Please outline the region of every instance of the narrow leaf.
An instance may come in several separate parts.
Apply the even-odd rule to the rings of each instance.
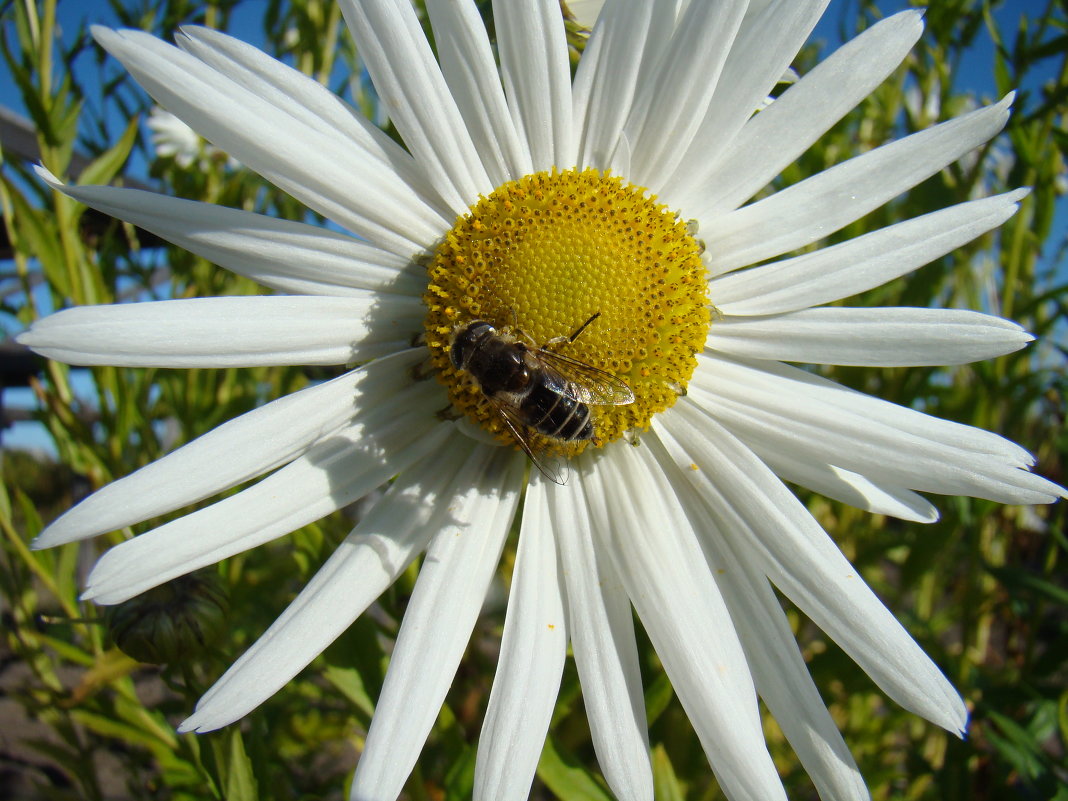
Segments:
[[[78,185],[101,184],[109,184],[124,165],[137,138],[139,118],[134,117],[129,122],[118,142],[95,159],[81,172],[77,179]]]
[[[563,751],[559,742],[554,737],[548,736],[538,767],[537,775],[556,796],[571,801],[611,801],[611,796],[598,782],[594,774],[582,766],[577,759]]]

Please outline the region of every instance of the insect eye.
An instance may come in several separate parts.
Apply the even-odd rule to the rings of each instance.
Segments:
[[[454,367],[458,369],[462,367],[463,356],[461,340],[457,339],[450,349],[450,359]]]
[[[449,351],[449,357],[454,367],[462,369],[466,356],[474,345],[477,338],[477,333],[475,328],[468,328],[463,330],[458,331],[455,335]]]

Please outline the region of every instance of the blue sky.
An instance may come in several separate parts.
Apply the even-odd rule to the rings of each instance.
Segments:
[[[977,43],[966,55],[962,64],[959,89],[973,91],[982,98],[993,99],[995,91],[993,78],[994,46],[984,32],[977,38]],[[57,15],[64,41],[70,42],[84,23],[116,24],[116,20],[106,0],[58,0]],[[262,44],[261,19],[267,7],[267,0],[247,0],[238,7],[231,33],[254,44]],[[856,0],[832,0],[813,37],[822,40],[830,50],[840,42],[839,31],[842,20],[855,16]],[[1042,14],[1047,4],[1045,0],[1012,0],[1003,4],[996,14],[1001,30],[1008,32],[1015,30],[1017,20],[1022,16],[1036,17]],[[34,423],[19,424],[1,434],[4,447],[47,447],[48,441],[41,427]],[[0,105],[24,115],[25,111],[11,76],[5,70],[0,73]],[[34,401],[27,390],[5,390],[3,399],[5,406],[31,408]],[[83,56],[77,68],[84,69],[79,78],[85,82],[88,91],[94,91],[93,80],[98,72],[91,57]],[[884,0],[878,4],[887,16],[912,6],[907,0]],[[1063,238],[1068,227],[1068,211],[1062,198],[1062,206],[1057,216],[1058,239]],[[1036,73],[1036,85],[1055,76],[1056,59],[1050,59],[1047,70]],[[135,175],[146,168],[134,162],[130,172]],[[121,131],[121,122],[115,122],[114,131]],[[83,371],[79,374],[88,380],[88,374]]]

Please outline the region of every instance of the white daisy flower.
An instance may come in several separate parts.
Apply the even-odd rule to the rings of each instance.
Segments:
[[[890,73],[921,34],[921,15],[908,11],[872,26],[756,114],[823,12],[824,0],[688,3],[623,0],[604,5],[573,82],[558,1],[494,2],[499,70],[482,21],[471,0],[427,0],[440,60],[434,56],[408,0],[341,0],[348,26],[405,148],[401,148],[322,86],[239,41],[212,30],[185,28],[175,48],[142,32],[95,29],[96,38],[164,106],[217,146],[354,235],[132,190],[52,184],[61,191],[283,293],[69,309],[37,322],[20,340],[46,356],[75,364],[180,367],[360,364],[348,373],[250,412],[99,491],[50,525],[35,544],[45,548],[130,526],[259,478],[259,483],[110,549],[91,572],[85,597],[107,605],[295,530],[392,481],[392,485],[280,618],[203,697],[182,731],[216,730],[249,713],[309,663],[421,554],[425,555],[351,789],[353,799],[396,799],[439,712],[521,503],[522,519],[500,659],[478,748],[474,796],[483,800],[527,797],[571,643],[600,768],[618,799],[652,799],[653,786],[632,609],[636,611],[729,799],[783,799],[785,793],[763,740],[757,697],[764,699],[825,799],[865,799],[865,786],[806,669],[773,586],[823,629],[899,704],[953,732],[963,731],[967,712],[956,691],[852,568],[782,479],[880,514],[929,523],[938,512],[918,491],[1037,505],[1065,493],[1031,471],[1031,455],[994,434],[941,420],[846,389],[789,363],[892,366],[957,364],[1016,351],[1032,338],[1011,322],[971,311],[828,306],[923,266],[1011,217],[1024,191],[968,202],[799,256],[784,255],[820,241],[989,140],[1005,125],[1011,98],[864,154],[759,200],[747,202]],[[493,324],[526,360],[535,343],[613,374],[635,395],[632,403],[590,404],[589,438],[537,434],[528,395],[491,395],[449,357],[455,333],[479,318]],[[511,424],[550,474],[565,463],[566,483],[551,482],[516,449]],[[564,339],[599,312],[575,342]],[[460,423],[438,415],[450,403]]]

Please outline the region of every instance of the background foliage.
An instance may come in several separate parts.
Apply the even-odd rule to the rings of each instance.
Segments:
[[[341,799],[381,686],[386,658],[415,575],[410,571],[306,672],[239,724],[209,735],[176,735],[174,728],[213,680],[267,627],[351,526],[353,508],[226,563],[162,601],[172,623],[203,612],[222,620],[226,632],[212,645],[162,666],[143,663],[117,649],[114,640],[150,613],[141,605],[125,611],[126,628],[109,629],[100,608],[77,601],[78,583],[98,552],[138,530],[37,553],[26,544],[51,519],[85,494],[254,406],[323,376],[298,369],[187,371],[93,368],[91,382],[78,382],[65,365],[44,362],[33,384],[59,463],[31,454],[3,450],[0,508],[3,639],[1,655],[0,799]],[[794,615],[806,658],[877,799],[1068,799],[1068,597],[1065,504],[1043,509],[1005,507],[979,500],[938,498],[943,519],[927,527],[873,516],[815,496],[805,499],[864,575],[963,692],[974,713],[967,740],[960,742],[889,703],[854,664],[809,622]],[[957,202],[1023,185],[1034,187],[1018,214],[999,230],[907,277],[860,297],[861,304],[976,307],[1015,318],[1039,339],[1031,348],[990,362],[944,369],[828,369],[833,378],[884,398],[1003,434],[1037,453],[1039,473],[1065,483],[1065,241],[1053,237],[1056,199],[1065,191],[1068,37],[1064,5],[1051,1],[1043,14],[998,28],[999,3],[947,0],[928,9],[926,34],[900,70],[779,179],[786,185],[861,151],[989,101],[955,89],[962,57],[975,43],[992,38],[998,95],[1022,85],[1006,133],[977,153],[836,235],[843,239]],[[64,49],[55,35],[55,0],[0,2],[2,55],[32,116],[40,160],[55,174],[84,183],[130,182],[134,162],[150,165],[138,178],[163,192],[298,219],[309,219],[306,209],[203,144],[190,167],[155,152],[142,125],[151,103],[113,60],[105,60],[84,30]],[[54,309],[73,305],[261,291],[253,284],[46,190],[19,158],[6,154],[0,168],[0,199],[11,253],[0,265],[0,322],[10,334]],[[412,799],[469,799],[475,746],[491,682],[511,562],[505,557],[498,596],[488,606],[407,792]],[[326,0],[272,0],[262,8],[266,48],[375,116],[378,108],[334,5]],[[704,801],[722,798],[683,713],[647,642],[643,654],[658,799]],[[596,801],[610,797],[598,776],[574,669],[569,666],[532,797]],[[122,23],[169,37],[179,23],[195,22],[226,29],[241,0],[109,0]],[[774,723],[768,721],[769,744],[793,800],[816,796]],[[838,21],[847,37],[881,15],[876,5],[864,1]],[[87,62],[104,77],[100,92],[82,87]],[[795,65],[803,74],[820,56],[815,45]]]

